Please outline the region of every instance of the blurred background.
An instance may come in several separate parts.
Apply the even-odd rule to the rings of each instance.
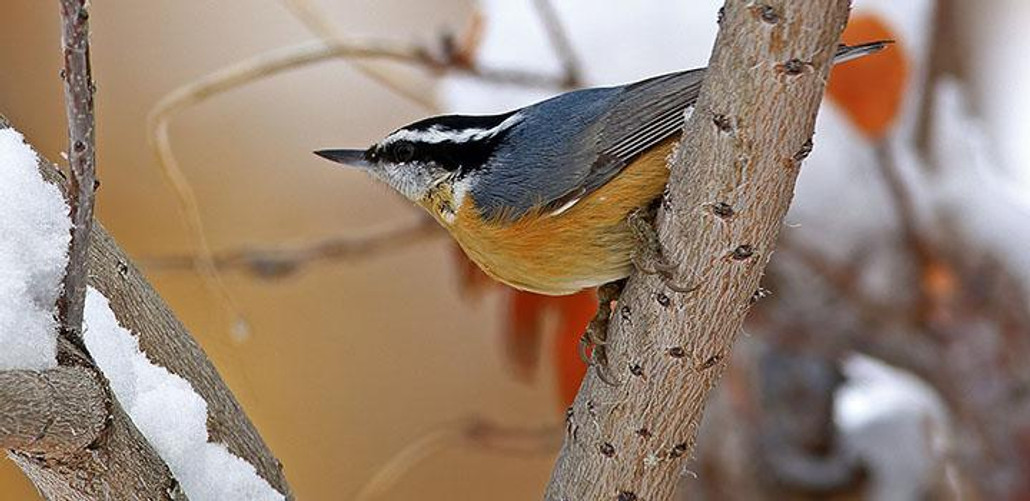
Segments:
[[[399,126],[435,112],[497,112],[579,86],[620,83],[706,63],[716,31],[718,1],[514,0],[292,0],[240,1],[108,0],[92,4],[93,62],[98,85],[99,219],[143,270],[208,353],[280,460],[299,499],[539,499],[562,437],[564,412],[584,371],[575,346],[596,305],[591,291],[559,299],[520,294],[489,282],[413,206],[359,173],[341,169],[310,154],[321,147],[364,147]],[[780,248],[763,286],[772,293],[757,304],[716,397],[682,493],[692,499],[1030,499],[1030,159],[1030,36],[1030,4],[1024,0],[857,0],[846,40],[894,39],[891,50],[835,70]],[[47,157],[58,160],[66,142],[56,2],[5,0],[0,21],[0,110]],[[0,499],[35,499],[34,489],[8,461],[0,464]],[[356,45],[391,53],[390,61],[365,59],[361,65],[339,54]]]

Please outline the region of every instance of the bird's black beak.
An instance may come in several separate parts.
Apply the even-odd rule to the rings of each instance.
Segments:
[[[317,155],[331,161],[359,168],[366,168],[371,166],[365,155],[365,150],[349,149],[330,149],[328,150],[320,150],[313,152]]]

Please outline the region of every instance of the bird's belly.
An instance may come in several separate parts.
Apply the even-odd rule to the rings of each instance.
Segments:
[[[472,204],[464,204],[454,222],[448,228],[470,258],[491,276],[516,288],[549,295],[569,294],[628,276],[632,268],[631,259],[637,243],[626,219],[632,211],[646,207],[662,194],[668,177],[667,157],[675,141],[670,140],[644,154],[606,184],[559,214],[532,212],[512,223],[491,223],[474,216]]]

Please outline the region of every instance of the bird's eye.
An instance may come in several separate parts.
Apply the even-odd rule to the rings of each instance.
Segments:
[[[400,163],[409,162],[415,157],[415,146],[411,143],[406,141],[402,141],[395,144],[393,150],[395,160]]]

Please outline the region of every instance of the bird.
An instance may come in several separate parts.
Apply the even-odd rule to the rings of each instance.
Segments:
[[[314,152],[322,158],[364,170],[424,209],[450,233],[471,260],[491,277],[515,288],[546,295],[568,295],[587,288],[618,282],[633,271],[636,256],[645,254],[647,233],[637,222],[662,195],[669,175],[667,162],[698,99],[706,68],[670,73],[619,86],[588,88],[567,92],[528,106],[495,115],[446,115],[430,117],[399,128],[366,149],[322,149]],[[835,64],[881,51],[890,40],[851,46],[841,45],[834,56]]]

